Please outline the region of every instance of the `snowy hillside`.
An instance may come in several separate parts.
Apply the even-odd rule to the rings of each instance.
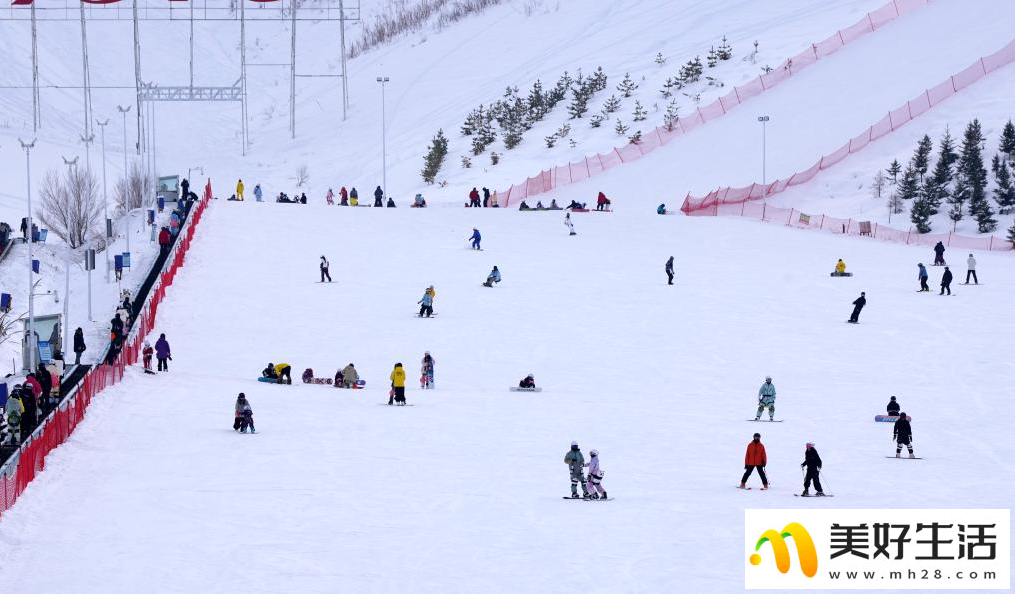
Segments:
[[[174,351],[169,374],[149,378],[132,369],[127,381],[97,398],[83,424],[0,523],[0,563],[16,591],[222,591],[241,583],[248,592],[420,591],[551,592],[567,587],[591,592],[739,591],[744,508],[797,508],[804,443],[814,440],[824,460],[824,482],[836,499],[807,501],[814,508],[1007,507],[1010,498],[1004,484],[1015,468],[997,446],[1000,427],[990,420],[1007,402],[1006,378],[1015,370],[997,349],[1015,330],[1011,317],[982,318],[1009,305],[1015,279],[1006,254],[980,255],[980,287],[957,286],[954,297],[915,294],[915,263],[932,258],[927,249],[796,233],[740,220],[657,217],[647,212],[575,215],[578,236],[569,238],[559,216],[451,209],[348,209],[214,203],[160,314],[157,332],[166,332]],[[600,451],[610,503],[562,502],[570,486],[562,458],[571,440]],[[893,393],[912,417],[919,462],[889,460],[891,427],[871,422]],[[745,445],[759,430],[768,449],[772,491],[737,491]],[[361,392],[299,383],[306,366],[326,377],[352,361],[368,384]],[[777,424],[752,424],[758,387],[768,373],[778,387]],[[240,437],[230,429],[234,399],[241,390],[251,399],[258,434]],[[396,361],[408,368],[408,408],[387,407],[388,375]],[[290,362],[297,378],[291,388],[253,381],[267,362]],[[419,391],[415,374],[425,349],[436,357],[436,391]],[[435,285],[437,319],[414,318],[415,304],[428,284]],[[857,327],[842,323],[861,289],[870,299]],[[520,395],[506,389],[531,371],[544,392]],[[251,231],[269,224],[288,237],[285,249]],[[334,284],[317,284],[319,255],[329,255]],[[464,240],[473,225],[484,233],[483,252],[466,250]],[[667,287],[661,267],[668,255],[676,256],[677,285]],[[493,264],[503,271],[503,282],[490,290],[479,285]],[[856,276],[832,280],[827,273],[841,256]]]

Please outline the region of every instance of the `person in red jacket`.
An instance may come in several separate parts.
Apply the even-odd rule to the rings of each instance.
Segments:
[[[600,211],[609,210],[610,201],[603,192],[599,192],[597,200],[597,205],[596,210]]]
[[[160,254],[165,254],[168,252],[170,239],[170,233],[164,226],[159,233],[158,237],[158,241],[160,248]]]
[[[471,191],[469,195],[470,200],[469,207],[481,207],[480,198],[480,194],[475,186]]]
[[[754,433],[752,442],[748,444],[745,457],[745,470],[739,486],[742,489],[746,488],[746,482],[756,467],[763,484],[762,489],[768,489],[768,483],[764,468],[767,464],[767,458],[764,446],[761,442],[759,433]]]
[[[144,372],[151,374],[155,374],[154,373],[151,368],[152,358],[153,358],[154,350],[148,341],[144,341],[144,346],[142,351]]]

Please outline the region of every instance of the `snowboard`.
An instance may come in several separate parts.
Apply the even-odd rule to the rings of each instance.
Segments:
[[[915,460],[919,460],[923,458],[921,457],[917,457],[909,458],[908,455],[906,456],[901,456],[897,459],[904,460],[911,459]],[[895,459],[897,458],[894,456],[884,456],[887,458],[891,459]]]
[[[815,495],[804,495],[796,493],[794,493],[795,498],[796,497],[819,497],[820,496]],[[825,497],[834,497],[834,495],[832,494],[825,494],[821,496],[820,497],[824,498]]]
[[[156,372],[149,369],[145,369],[144,372],[146,374],[156,375]]]
[[[830,273],[831,278],[832,277],[852,277],[853,275],[854,274],[848,272],[844,273],[839,273],[834,272]]]
[[[982,285],[982,283],[960,283],[961,285],[965,285],[978,286]]]
[[[420,318],[424,318],[428,316],[423,316],[417,313],[412,317]],[[438,315],[437,312],[433,312],[429,317],[435,317]]]
[[[260,377],[256,381],[267,383],[277,384],[278,383],[278,379],[274,378]]]
[[[858,324],[858,321],[847,320],[846,323],[857,324]]]
[[[888,422],[893,423],[901,418],[900,416],[876,415],[874,419],[876,423],[877,422]],[[911,421],[912,419],[911,415],[907,415],[907,420]]]
[[[580,497],[575,498],[568,496],[563,496],[562,499],[567,500],[581,501],[592,502],[607,501],[611,501],[615,498],[604,498],[590,499],[592,498],[587,499]]]
[[[325,385],[332,385],[334,379],[330,378],[312,377],[308,379],[303,379],[304,383],[312,384]]]
[[[573,208],[572,207],[571,212],[590,212],[590,209],[584,208]]]
[[[742,490],[751,490],[754,488],[752,487],[743,487],[735,486],[735,488]],[[770,488],[761,488],[758,490],[770,490]]]
[[[783,422],[784,420],[785,419],[773,420],[767,420],[769,421],[758,419],[747,419],[747,421],[752,422],[761,422],[765,423],[772,422]]]
[[[389,405],[388,403],[378,403],[380,404],[378,405],[395,407],[400,406],[410,406],[408,407],[414,406],[414,404],[410,404],[408,403],[403,405],[393,404]]]
[[[514,386],[509,388],[510,391],[517,392],[541,392],[542,389],[540,387],[530,388],[525,388]]]

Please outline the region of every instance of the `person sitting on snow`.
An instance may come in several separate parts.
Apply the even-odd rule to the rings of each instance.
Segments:
[[[532,210],[531,209],[524,200],[522,200],[519,207],[519,210],[524,211]]]
[[[273,363],[269,363],[266,368],[262,372],[262,377],[270,379],[278,379],[278,375],[276,371]]]
[[[583,203],[578,203],[577,201],[573,200],[572,200],[570,204],[567,208],[568,209],[585,209],[585,204]]]
[[[423,198],[422,194],[416,194],[412,207],[417,208],[421,208],[426,207],[426,203],[424,198]]]
[[[536,387],[533,374],[529,373],[524,379],[519,382],[519,388],[533,389]]]
[[[351,389],[355,387],[359,379],[358,373],[353,364],[349,363],[342,371],[342,387]]]
[[[386,207],[392,208],[397,206],[391,197],[389,197],[386,203]]]
[[[497,266],[494,266],[483,286],[492,287],[494,283],[499,283],[501,280],[501,275],[499,270]]]

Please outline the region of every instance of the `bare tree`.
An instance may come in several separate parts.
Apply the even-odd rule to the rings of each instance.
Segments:
[[[305,163],[297,169],[295,174],[292,179],[296,182],[297,187],[303,187],[309,182],[310,176],[309,168]]]
[[[154,180],[156,176],[150,177],[145,174],[140,164],[135,162],[132,166],[127,177],[118,180],[114,189],[114,197],[117,214],[121,216],[125,214],[128,209],[132,210],[153,205],[155,201],[156,191]]]
[[[16,315],[9,310],[0,313],[0,344],[3,344],[14,338],[13,336],[24,331],[16,329],[26,317],[27,312]]]
[[[47,173],[40,192],[42,204],[36,215],[44,224],[72,248],[76,248],[84,244],[92,233],[102,213],[102,206],[97,194],[97,182],[95,177],[78,168],[72,168],[62,177],[52,170]]]
[[[886,183],[886,178],[884,173],[879,169],[872,179],[871,192],[872,198],[881,199]]]

